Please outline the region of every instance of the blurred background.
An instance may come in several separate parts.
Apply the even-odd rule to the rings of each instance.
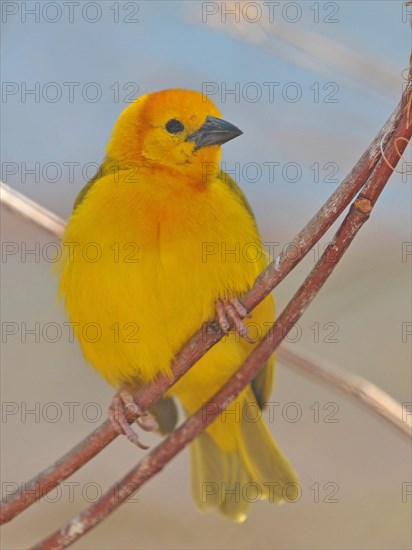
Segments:
[[[133,98],[145,93],[175,86],[208,92],[226,118],[244,131],[244,135],[223,147],[224,168],[237,179],[253,207],[265,241],[277,255],[315,213],[362,154],[398,103],[410,52],[411,38],[407,7],[398,1],[278,2],[139,1],[133,2],[2,2],[2,181],[66,218],[77,193],[98,168],[115,119]],[[131,501],[77,543],[73,548],[220,548],[354,548],[411,548],[411,450],[407,440],[386,424],[338,393],[279,364],[268,425],[301,477],[302,493],[300,501],[279,507],[257,502],[245,524],[235,526],[214,513],[202,515],[191,502],[188,451],[181,453]],[[113,391],[83,360],[77,343],[70,341],[67,319],[56,297],[57,281],[47,256],[54,238],[28,222],[2,209],[2,328],[2,486],[4,495],[51,463],[103,421]],[[410,174],[393,174],[371,218],[285,344],[291,349],[305,351],[373,381],[406,407],[412,402],[410,364],[411,321]],[[50,495],[2,529],[2,548],[17,549],[32,545],[93,502],[141,458],[141,452],[120,437],[112,445]],[[284,307],[332,235],[331,231],[276,291],[278,311]],[[398,168],[403,172],[411,161],[410,148]],[[145,439],[155,445],[159,437],[145,434]]]

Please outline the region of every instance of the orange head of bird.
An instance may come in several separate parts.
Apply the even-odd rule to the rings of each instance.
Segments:
[[[220,158],[220,145],[242,134],[236,126],[222,119],[219,111],[211,100],[201,93],[182,89],[171,89],[148,94],[137,99],[123,111],[114,128],[111,140],[107,148],[108,158],[121,164],[134,163],[166,170],[171,173],[184,175],[185,180],[199,180],[200,176],[205,173],[205,167],[218,166]]]

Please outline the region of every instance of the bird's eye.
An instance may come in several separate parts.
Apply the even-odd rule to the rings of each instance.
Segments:
[[[176,134],[181,132],[184,130],[184,126],[182,122],[176,119],[171,119],[166,123],[165,127],[168,132],[172,134]]]

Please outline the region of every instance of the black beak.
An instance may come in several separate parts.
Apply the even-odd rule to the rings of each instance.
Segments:
[[[213,145],[221,145],[229,141],[242,134],[243,132],[234,125],[224,120],[211,116],[207,116],[204,124],[195,132],[187,137],[185,141],[191,141],[195,142],[195,146],[194,151],[206,146]]]

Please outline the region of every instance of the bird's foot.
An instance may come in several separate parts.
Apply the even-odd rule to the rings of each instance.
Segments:
[[[228,333],[232,323],[237,334],[250,343],[256,343],[253,339],[249,337],[248,329],[243,321],[243,317],[251,318],[251,316],[241,302],[236,298],[226,300],[220,299],[216,302],[216,311],[219,325],[222,331],[226,334]]]
[[[109,419],[114,429],[120,434],[126,435],[127,439],[140,448],[145,450],[149,448],[141,442],[138,434],[129,423],[128,415],[137,416],[136,421],[141,428],[146,431],[152,431],[157,429],[158,425],[153,415],[148,411],[141,411],[137,403],[135,403],[133,396],[128,390],[122,389],[117,392],[112,399],[108,412]]]

